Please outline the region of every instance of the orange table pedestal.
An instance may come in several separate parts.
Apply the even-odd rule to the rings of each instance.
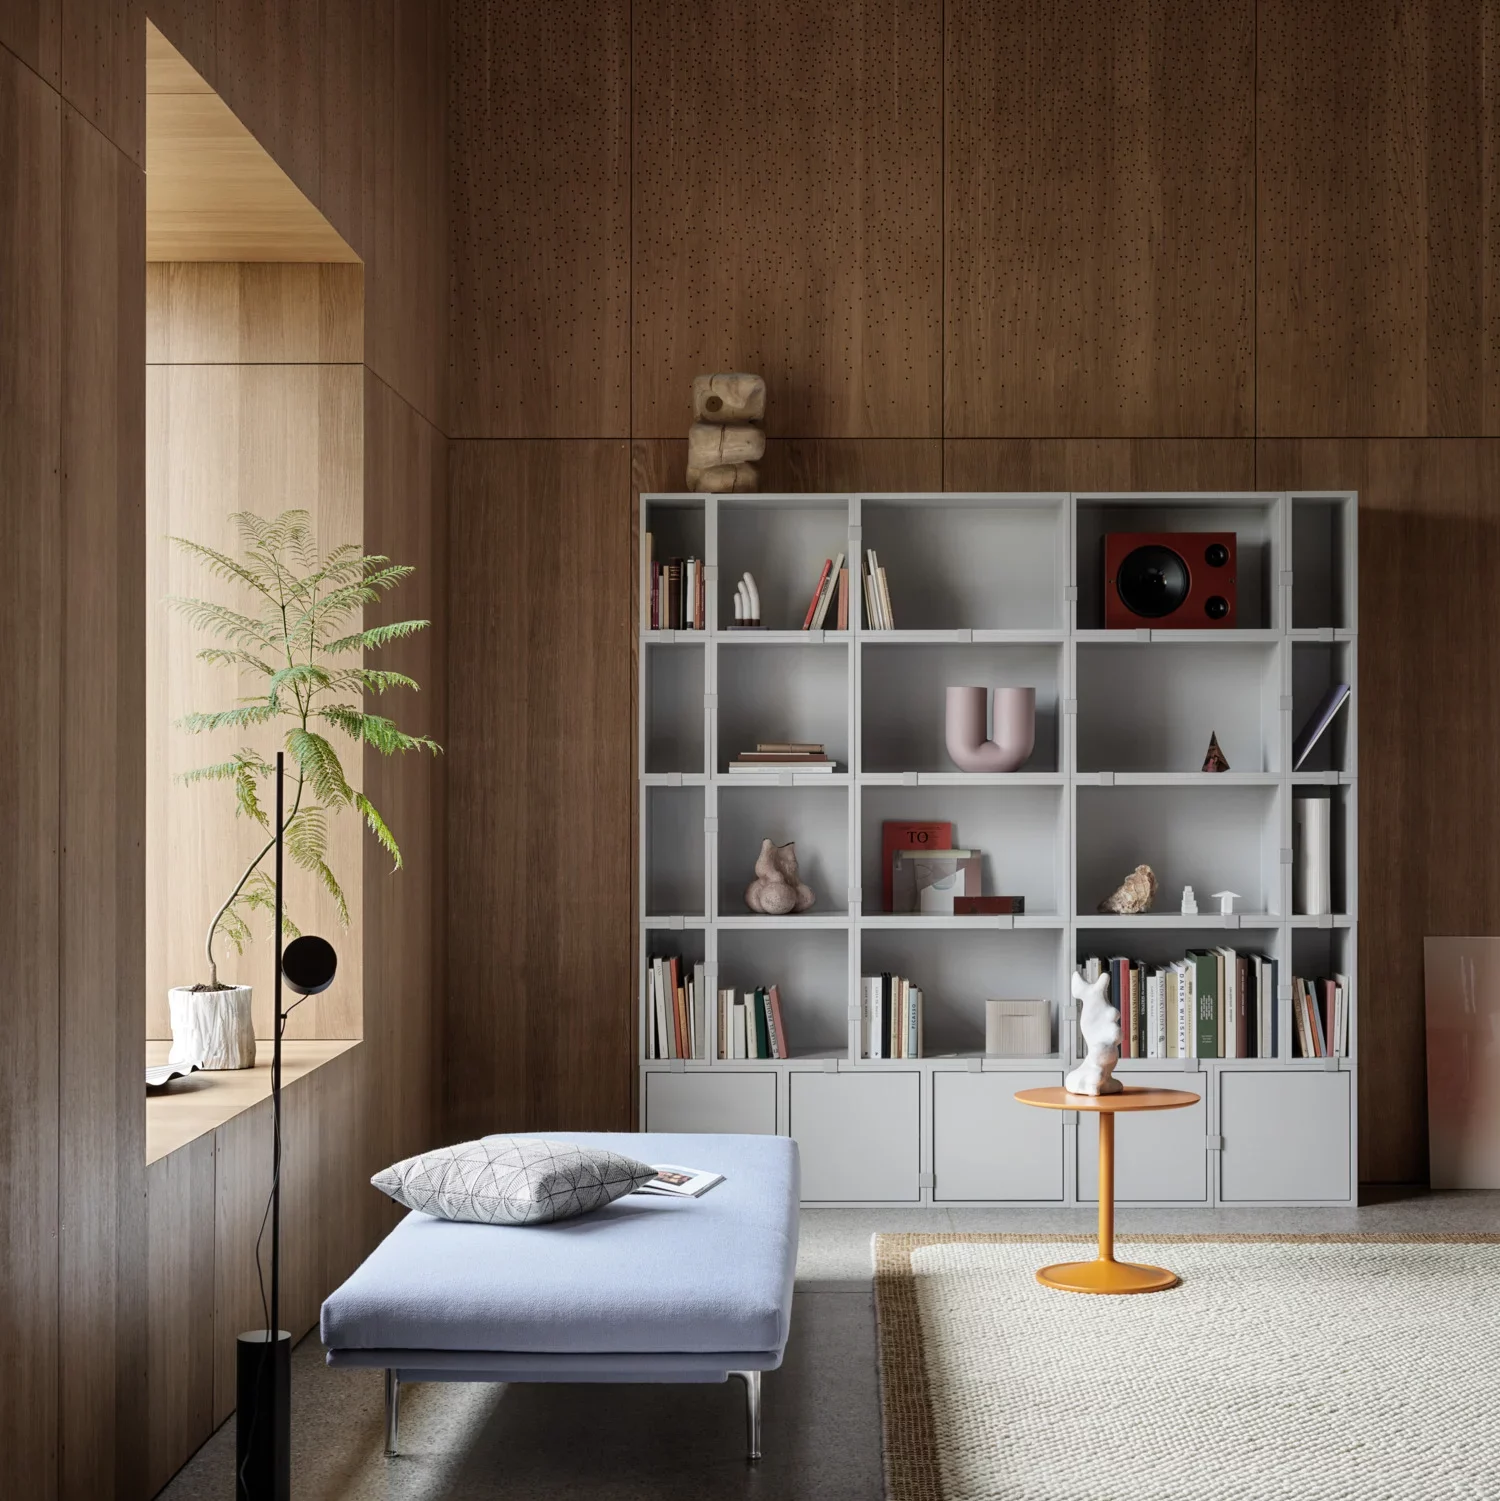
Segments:
[[[1043,1285],[1074,1292],[1128,1294],[1163,1290],[1178,1284],[1177,1274],[1159,1267],[1117,1261],[1114,1256],[1114,1165],[1115,1115],[1122,1113],[1183,1108],[1197,1103],[1201,1096],[1185,1091],[1128,1087],[1117,1093],[1099,1096],[1075,1095],[1058,1086],[1017,1091],[1014,1097],[1024,1105],[1097,1114],[1099,1126],[1098,1251],[1094,1260],[1056,1264],[1041,1268],[1035,1275]]]

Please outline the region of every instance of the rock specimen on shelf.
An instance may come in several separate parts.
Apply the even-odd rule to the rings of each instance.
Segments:
[[[1107,971],[1091,984],[1075,971],[1071,984],[1073,998],[1082,1001],[1080,1030],[1087,1047],[1086,1058],[1065,1076],[1064,1087],[1070,1093],[1095,1096],[1122,1092],[1124,1086],[1112,1076],[1119,1057],[1120,1030],[1118,1010],[1109,1003],[1110,977]]]
[[[1136,867],[1113,893],[1098,905],[1098,912],[1124,915],[1142,914],[1150,910],[1157,890],[1157,879],[1149,866],[1142,864]]]
[[[811,889],[800,880],[794,842],[777,846],[768,838],[763,840],[760,853],[754,866],[756,878],[745,891],[745,903],[750,910],[765,915],[784,915],[808,910],[814,905],[815,897]]]
[[[1218,743],[1216,733],[1211,733],[1211,737],[1202,768],[1203,773],[1220,773],[1230,771],[1230,766]]]
[[[742,373],[718,373],[694,377],[692,391],[694,421],[688,436],[687,486],[692,491],[713,493],[747,493],[758,489],[758,472],[755,466],[765,452],[765,434],[756,424],[765,416],[766,384],[760,376]]]

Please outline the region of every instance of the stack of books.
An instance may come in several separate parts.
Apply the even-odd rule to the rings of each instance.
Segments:
[[[870,1059],[919,1058],[923,1056],[924,1036],[923,993],[905,978],[886,972],[880,975],[861,977],[860,1057]]]
[[[1341,974],[1318,979],[1294,977],[1292,1002],[1294,1055],[1308,1058],[1345,1057],[1348,1053],[1349,1018],[1349,990],[1347,978]]]
[[[649,961],[648,982],[649,989],[647,1057],[653,1059],[707,1059],[706,1004],[707,990],[703,962],[690,964],[679,955],[655,957]]]
[[[761,987],[740,994],[731,988],[718,991],[718,1057],[722,1060],[755,1059],[787,1059],[790,1055],[778,986],[773,983],[769,988]]]
[[[1279,1007],[1277,1003],[1277,962],[1263,956],[1219,948],[1188,952],[1182,960],[1154,968],[1122,956],[1105,959],[1090,957],[1080,968],[1085,979],[1092,982],[1108,971],[1111,1003],[1120,1011],[1121,1058],[1276,1058],[1279,1044]]]
[[[868,549],[866,563],[862,574],[864,589],[865,611],[865,628],[871,630],[890,630],[895,628],[888,586],[884,568],[880,566],[874,549]]]
[[[832,774],[838,764],[827,756],[825,745],[819,743],[775,742],[759,742],[753,751],[741,752],[729,765],[730,773],[759,773],[791,771]]]
[[[648,591],[647,605],[650,630],[679,629],[702,630],[706,628],[706,593],[704,568],[701,560],[694,558],[675,558],[662,562],[655,560],[653,536],[648,532],[646,536],[647,553],[645,586]]]
[[[848,571],[844,566],[845,555],[841,552],[833,558],[825,559],[802,626],[803,630],[828,628],[842,630],[848,630]],[[827,624],[831,604],[836,592],[838,601],[832,625]]]

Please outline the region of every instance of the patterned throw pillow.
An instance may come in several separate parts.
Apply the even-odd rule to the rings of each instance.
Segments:
[[[585,1214],[629,1193],[655,1176],[654,1168],[611,1151],[559,1141],[496,1135],[420,1154],[387,1167],[371,1179],[372,1185],[406,1207],[449,1220],[496,1224],[536,1224]]]

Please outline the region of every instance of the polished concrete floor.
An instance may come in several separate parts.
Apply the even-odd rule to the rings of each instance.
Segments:
[[[294,1352],[294,1492],[300,1501],[558,1501],[585,1497],[608,1501],[727,1501],[748,1497],[760,1501],[878,1501],[882,1493],[880,1432],[870,1271],[870,1237],[877,1231],[1081,1232],[1094,1225],[1089,1211],[812,1210],[803,1213],[792,1337],[783,1368],[764,1379],[764,1460],[752,1468],[743,1460],[743,1405],[741,1387],[416,1385],[402,1392],[402,1456],[391,1462],[381,1457],[382,1401],[380,1374],[328,1370],[314,1334]],[[1229,1232],[1500,1233],[1500,1194],[1392,1194],[1357,1210],[1120,1211],[1118,1232]],[[233,1496],[233,1421],[218,1431],[162,1494],[170,1501],[227,1501]]]

